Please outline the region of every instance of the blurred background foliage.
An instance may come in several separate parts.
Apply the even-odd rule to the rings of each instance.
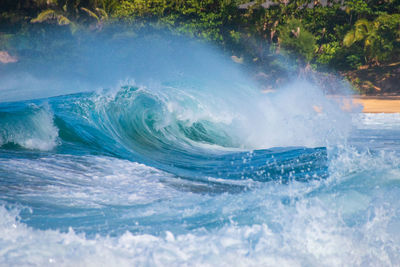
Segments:
[[[20,57],[29,53],[51,58],[60,54],[63,46],[73,45],[70,40],[86,34],[102,35],[111,34],[116,38],[142,34],[150,28],[154,31],[169,31],[173,34],[195,37],[219,46],[237,62],[257,67],[276,79],[280,72],[291,67],[282,62],[283,56],[288,54],[296,60],[298,68],[309,68],[320,71],[328,70],[353,71],[361,68],[392,64],[396,64],[400,59],[400,0],[262,0],[252,1],[226,0],[39,0],[3,0],[0,9],[0,50],[6,50]],[[61,37],[54,39],[54,34]]]

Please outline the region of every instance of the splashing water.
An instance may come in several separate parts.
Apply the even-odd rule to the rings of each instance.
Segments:
[[[138,265],[202,265],[329,266],[358,265],[389,266],[400,264],[400,137],[400,116],[383,114],[350,114],[342,111],[339,104],[312,84],[300,80],[272,94],[262,94],[253,82],[237,68],[214,51],[197,44],[157,49],[153,43],[147,52],[144,40],[139,54],[135,45],[122,63],[115,59],[107,69],[98,71],[100,76],[107,70],[120,80],[131,77],[137,82],[123,82],[114,89],[105,89],[86,92],[72,88],[67,92],[74,94],[54,96],[45,83],[30,96],[10,95],[0,105],[0,265],[55,265],[59,266]],[[0,94],[10,93],[10,79]],[[113,81],[100,79],[105,88]]]

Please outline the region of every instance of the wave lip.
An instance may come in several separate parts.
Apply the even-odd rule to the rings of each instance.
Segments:
[[[220,111],[216,111],[214,105],[210,104],[195,92],[187,92],[180,88],[166,88],[162,91],[130,86],[125,86],[115,93],[89,94],[82,94],[51,99],[51,103],[56,115],[56,123],[60,131],[60,138],[66,142],[85,145],[102,153],[108,153],[149,165],[190,180],[206,181],[210,178],[230,180],[251,180],[260,182],[277,181],[286,183],[292,180],[305,181],[327,177],[327,153],[325,148],[304,148],[304,146],[291,146],[284,148],[262,149],[246,144],[247,136],[242,129],[253,126],[250,122],[240,117],[240,112],[219,107]]]

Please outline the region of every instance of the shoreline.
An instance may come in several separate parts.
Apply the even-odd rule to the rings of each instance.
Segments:
[[[400,113],[400,96],[353,96],[353,97],[352,101],[354,105],[362,105],[363,107],[362,113]]]
[[[374,96],[368,95],[350,95],[346,96],[334,95],[328,95],[328,97],[336,101],[340,104],[342,110],[349,112],[364,113],[400,113],[400,96],[390,96],[378,95]]]

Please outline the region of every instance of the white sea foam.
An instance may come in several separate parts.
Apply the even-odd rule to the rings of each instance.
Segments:
[[[95,156],[51,155],[37,159],[0,159],[0,170],[7,173],[14,173],[14,179],[20,181],[24,196],[32,201],[44,201],[49,204],[54,200],[57,205],[75,207],[81,206],[93,208],[106,205],[129,205],[133,204],[140,205],[151,203],[176,196],[177,192],[159,181],[172,176],[172,175],[148,166],[134,162],[114,158]],[[28,186],[26,181],[31,181],[36,185]]]
[[[98,236],[94,238],[88,238],[81,234],[77,234],[71,229],[66,233],[50,230],[35,230],[18,221],[18,214],[15,210],[9,211],[2,207],[0,209],[0,265],[39,266],[55,265],[60,266],[185,266],[302,266],[366,266],[391,266],[400,263],[399,233],[391,224],[392,212],[382,207],[375,207],[372,211],[375,215],[364,225],[352,227],[346,225],[336,212],[317,199],[307,199],[299,202],[290,213],[277,210],[277,218],[282,228],[278,230],[271,228],[266,224],[255,224],[250,226],[228,225],[216,230],[200,230],[187,234],[175,235],[167,231],[159,236],[144,234],[137,235],[127,232],[117,237]]]
[[[41,230],[30,227],[19,219],[19,210],[0,207],[0,265],[39,266],[186,266],[382,266],[394,266],[400,263],[400,230],[399,219],[400,213],[398,178],[399,168],[397,155],[384,153],[376,155],[349,149],[332,159],[330,168],[331,176],[328,180],[311,183],[294,183],[287,185],[269,183],[239,194],[202,195],[176,190],[160,180],[173,178],[167,174],[147,166],[123,160],[97,156],[77,156],[61,155],[33,160],[10,160],[1,165],[9,171],[17,170],[22,173],[31,168],[30,179],[37,173],[43,186],[22,190],[27,194],[35,194],[42,199],[47,199],[55,203],[81,207],[96,207],[96,203],[102,205],[140,205],[165,201],[160,208],[149,206],[141,211],[133,211],[125,217],[136,216],[144,218],[156,214],[176,219],[170,226],[178,224],[185,228],[184,220],[218,212],[218,216],[233,218],[220,226],[208,228],[199,227],[183,233],[176,233],[177,229],[165,230],[158,234],[133,233],[128,231],[111,237],[103,234],[89,237],[71,228],[66,232],[55,230]],[[46,186],[45,177],[49,177],[52,186]],[[162,227],[155,220],[152,227]],[[96,229],[96,223],[91,226]]]
[[[400,129],[400,113],[382,113],[378,114],[368,113],[357,113],[359,114],[354,114],[352,118],[353,123],[357,128],[364,129]]]
[[[349,134],[351,127],[351,118],[349,114],[341,110],[339,104],[335,101],[329,98],[318,88],[309,82],[299,80],[286,87],[276,92],[254,100],[251,105],[257,105],[252,116],[244,115],[245,121],[244,131],[247,131],[247,142],[258,148],[297,146],[315,147],[320,146],[328,146],[337,144],[343,141]]]
[[[11,143],[16,144],[28,149],[35,149],[47,151],[52,149],[58,145],[58,129],[53,122],[53,115],[48,106],[37,107],[37,106],[32,105],[27,108],[25,113],[19,114],[11,114],[7,116],[0,121],[0,146]]]

